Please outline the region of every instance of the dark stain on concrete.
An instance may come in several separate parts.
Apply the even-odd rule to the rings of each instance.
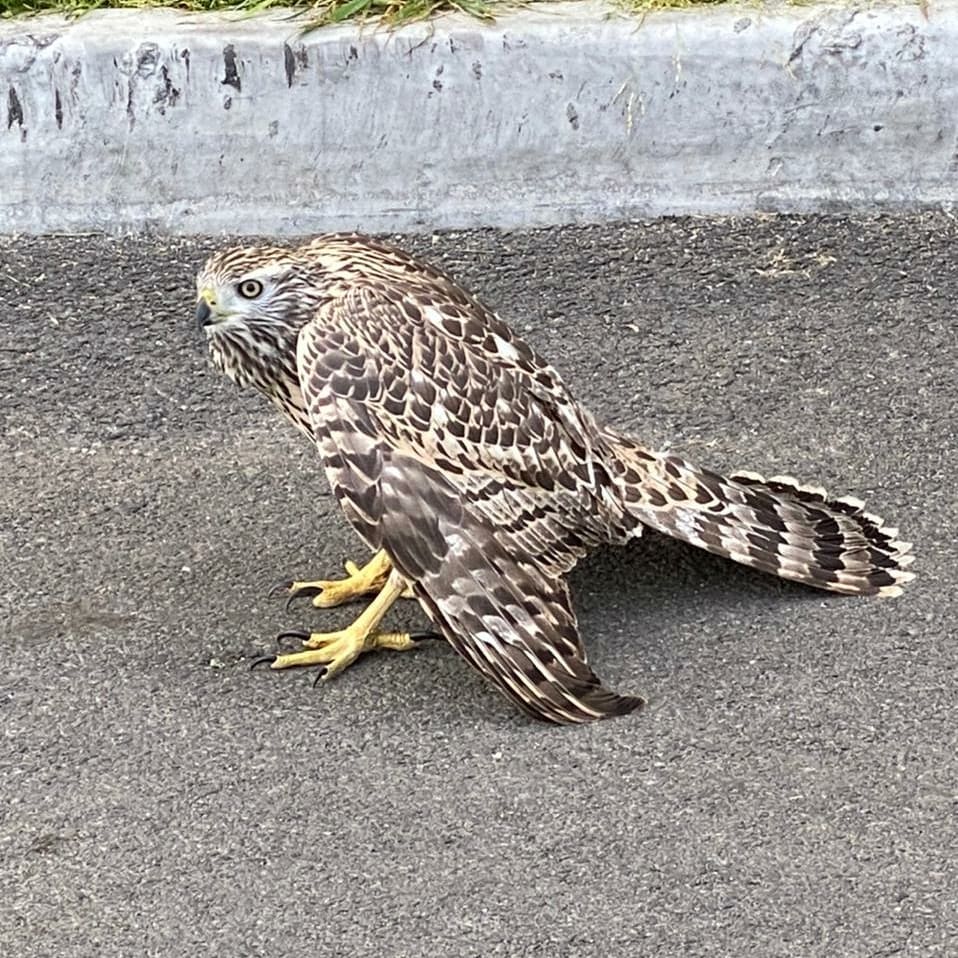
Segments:
[[[284,55],[284,64],[287,83],[288,88],[291,88],[296,69],[296,59],[293,51],[288,43],[284,43],[283,47]]]
[[[165,116],[166,108],[175,106],[180,96],[181,91],[173,85],[171,78],[170,79],[168,68],[164,65],[160,69],[163,85],[157,89],[154,95],[154,103],[158,106],[160,114]]]
[[[224,49],[223,53],[225,74],[221,84],[232,86],[237,92],[241,92],[241,81],[238,73],[237,64],[237,58],[233,44],[227,44]]]
[[[8,131],[15,121],[22,129],[24,117],[22,106],[15,89],[11,84],[8,94],[7,127]]]
[[[137,51],[136,60],[136,72],[143,77],[151,76],[155,71],[156,66],[160,58],[160,51],[158,45],[154,43],[143,43]]]
[[[62,129],[63,115],[62,103],[60,93],[58,89],[55,89],[55,117],[58,129]]]

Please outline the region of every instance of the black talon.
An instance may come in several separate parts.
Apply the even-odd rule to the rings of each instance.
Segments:
[[[266,655],[256,658],[250,665],[250,670],[253,670],[259,666],[267,663],[271,664],[276,661],[277,657],[276,655]]]
[[[267,598],[272,598],[284,592],[288,592],[291,588],[295,580],[291,579],[285,579],[277,582],[271,586],[267,594]]]
[[[302,630],[287,630],[276,635],[275,640],[279,648],[283,639],[291,638],[302,642],[310,637],[310,633]]]
[[[322,666],[318,671],[312,682],[312,687],[315,688],[320,681],[324,678],[328,671],[326,666]]]
[[[421,631],[411,632],[409,634],[410,640],[417,642],[429,640],[442,640],[444,637],[440,634],[434,631],[426,630]]]
[[[285,604],[285,610],[289,611],[292,604],[295,600],[306,598],[311,598],[321,593],[323,589],[313,586],[302,588],[296,592],[292,592],[288,597]]]

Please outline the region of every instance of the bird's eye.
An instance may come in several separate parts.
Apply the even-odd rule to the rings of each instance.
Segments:
[[[238,285],[238,291],[241,296],[247,299],[256,299],[263,291],[263,285],[260,281],[252,279],[247,279]]]

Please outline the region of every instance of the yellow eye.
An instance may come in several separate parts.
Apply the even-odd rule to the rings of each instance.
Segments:
[[[260,281],[252,279],[247,279],[238,285],[238,291],[241,296],[247,299],[256,299],[263,291],[263,285]]]

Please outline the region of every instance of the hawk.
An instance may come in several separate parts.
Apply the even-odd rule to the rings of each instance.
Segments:
[[[765,572],[823,589],[854,595],[897,595],[910,578],[911,546],[854,498],[836,498],[784,475],[768,479],[746,471],[723,477],[669,452],[653,451],[628,434],[601,423],[572,396],[557,372],[487,307],[442,272],[385,243],[357,234],[322,235],[296,248],[265,246],[226,249],[211,256],[198,276],[196,318],[205,333],[213,365],[240,386],[253,386],[265,395],[319,450],[328,481],[349,522],[375,556],[362,568],[347,562],[347,579],[284,583],[290,597],[308,596],[321,608],[369,594],[376,596],[351,626],[339,632],[300,634],[303,649],[267,658],[273,668],[319,664],[323,678],[332,677],[369,649],[412,649],[426,635],[381,631],[382,618],[399,596],[413,596],[452,647],[529,715],[557,723],[582,723],[632,712],[644,700],[605,689],[588,664],[565,576],[581,557],[601,545],[622,545],[650,528]]]

